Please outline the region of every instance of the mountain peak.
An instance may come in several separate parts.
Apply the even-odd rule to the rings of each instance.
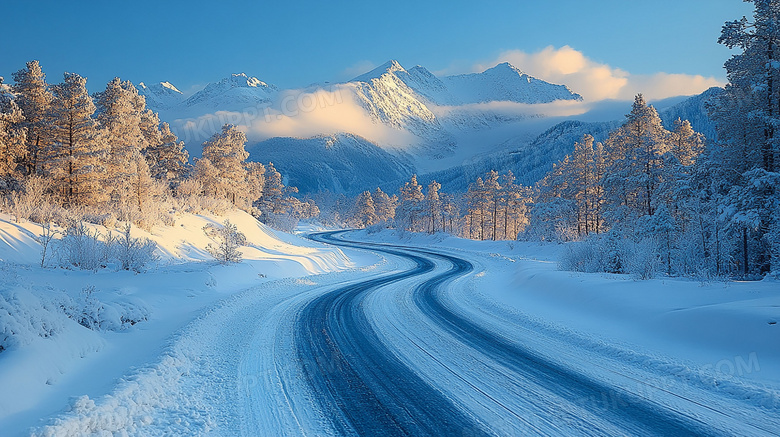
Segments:
[[[235,73],[219,82],[221,83],[219,84],[228,85],[231,87],[239,87],[262,88],[273,88],[273,87],[253,76],[249,76],[245,73]]]
[[[507,61],[502,63],[500,63],[482,73],[487,73],[488,71],[499,72],[508,72],[515,73],[522,76],[527,74]]]
[[[166,81],[147,85],[143,82],[139,82],[137,89],[140,95],[145,97],[147,106],[157,111],[171,108],[181,102],[183,98],[183,93],[177,89],[174,85]]]
[[[443,77],[443,80],[450,90],[461,102],[478,103],[485,103],[493,101],[509,101],[532,104],[541,103],[547,103],[558,100],[582,100],[581,96],[573,92],[566,86],[553,84],[529,75],[508,62],[504,62],[482,72]]]
[[[268,103],[279,89],[245,73],[234,73],[218,82],[210,83],[202,90],[196,93],[184,102],[186,106],[191,107],[197,105],[216,108],[244,108],[255,105]]]
[[[385,63],[364,74],[354,78],[349,82],[369,82],[373,79],[376,79],[380,77],[385,74],[391,74],[406,71],[397,60],[390,60]]]
[[[159,83],[162,87],[170,90],[176,93],[181,94],[183,93],[174,86],[174,85],[169,82],[165,81]]]

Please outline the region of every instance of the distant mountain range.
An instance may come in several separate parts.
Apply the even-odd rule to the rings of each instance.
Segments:
[[[167,82],[149,85],[139,83],[139,93],[146,97],[147,105],[173,126],[194,156],[199,156],[200,144],[224,122],[241,125],[248,132],[250,160],[273,163],[303,193],[326,190],[351,194],[378,186],[390,186],[415,173],[428,174],[421,179],[437,178],[447,190],[461,190],[477,175],[493,168],[514,171],[523,183],[532,183],[544,174],[551,164],[570,152],[574,142],[584,133],[591,133],[598,139],[619,121],[579,122],[565,111],[583,115],[587,110],[581,96],[564,85],[554,84],[535,78],[508,63],[503,63],[479,73],[438,77],[422,66],[406,69],[394,59],[347,82],[332,84],[317,84],[298,90],[283,90],[241,72],[211,84],[187,98],[173,85]],[[715,132],[703,109],[703,102],[718,91],[713,89],[660,112],[664,122],[670,124],[678,117],[689,119],[697,130],[711,136]],[[317,103],[318,93],[328,94],[324,117],[316,116],[322,105],[290,111],[289,104]],[[197,135],[191,135],[185,130],[197,127]],[[630,109],[628,102],[621,115]],[[290,133],[279,136],[279,130]]]

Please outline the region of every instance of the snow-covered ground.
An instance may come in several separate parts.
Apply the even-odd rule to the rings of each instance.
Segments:
[[[141,274],[105,270],[98,273],[39,268],[38,244],[31,237],[41,229],[29,224],[16,225],[7,216],[0,221],[1,295],[16,308],[33,308],[38,301],[57,303],[61,292],[76,300],[84,287],[93,286],[98,299],[120,310],[130,308],[149,319],[123,329],[92,331],[68,319],[53,319],[61,325],[50,338],[30,338],[0,354],[0,427],[5,435],[24,435],[32,427],[43,434],[68,435],[102,431],[147,435],[183,434],[260,435],[333,433],[333,429],[302,374],[294,338],[295,322],[305,304],[340,287],[408,268],[408,262],[374,252],[330,247],[267,229],[240,212],[229,217],[247,236],[250,246],[244,248],[244,263],[224,267],[209,260],[203,226],[223,219],[209,216],[182,216],[174,227],[157,228],[150,233],[137,232],[160,243],[162,257],[156,266]],[[625,276],[561,272],[555,261],[563,246],[512,242],[476,242],[440,235],[399,237],[390,231],[372,235],[362,231],[345,234],[348,239],[432,249],[471,261],[475,271],[449,285],[442,298],[449,308],[510,342],[521,344],[550,362],[660,405],[714,422],[709,425],[761,435],[780,428],[780,285],[777,281],[701,283],[682,279],[633,280]],[[605,418],[621,407],[622,397],[571,399],[560,405],[527,404],[515,391],[532,390],[477,350],[466,348],[417,310],[411,286],[389,286],[368,293],[361,304],[383,342],[404,362],[496,433],[511,434],[519,418],[509,413],[565,410],[577,416],[532,420],[529,426],[546,432],[588,433],[577,426],[590,421],[609,431]]]
[[[28,222],[16,224],[8,215],[0,217],[0,335],[14,337],[11,347],[0,353],[0,428],[2,436],[24,434],[30,428],[45,424],[48,417],[72,407],[74,395],[97,399],[131,383],[122,378],[130,378],[140,384],[149,368],[161,374],[174,368],[169,366],[177,336],[196,320],[239,292],[263,295],[278,287],[277,281],[351,269],[361,262],[361,257],[347,257],[342,251],[267,228],[244,212],[233,212],[224,217],[184,214],[178,216],[175,226],[158,226],[148,232],[133,228],[132,236],[149,238],[158,244],[159,261],[141,274],[108,268],[96,272],[55,268],[40,269],[40,246],[33,237],[41,233],[41,227]],[[201,229],[208,224],[220,224],[227,217],[247,237],[247,246],[241,247],[245,261],[239,264],[221,266],[204,249],[212,241]],[[70,306],[79,311],[90,301],[103,309],[94,310],[106,319],[106,329],[90,330],[65,315],[60,306]],[[141,321],[131,326],[120,319],[133,314]],[[107,231],[104,227],[89,225],[104,235]],[[154,387],[165,390],[165,384]]]

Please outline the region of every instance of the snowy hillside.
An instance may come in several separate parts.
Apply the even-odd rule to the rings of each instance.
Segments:
[[[287,179],[288,185],[295,186],[303,194],[327,190],[332,192],[354,194],[365,189],[406,178],[413,172],[412,165],[395,155],[387,152],[377,145],[361,137],[349,134],[319,136],[308,139],[284,138],[274,138],[246,147],[249,154],[249,160],[264,163],[273,162],[276,168],[280,170]]]
[[[158,261],[139,274],[110,267],[93,271],[40,267],[41,247],[35,238],[43,232],[40,226],[31,222],[15,223],[7,214],[0,215],[0,385],[0,435],[29,435],[29,427],[43,425],[42,419],[67,410],[74,396],[100,397],[109,393],[115,384],[138,369],[156,361],[165,348],[185,326],[234,293],[246,290],[274,290],[274,281],[349,269],[355,265],[342,251],[267,228],[247,213],[233,210],[222,217],[206,214],[178,214],[173,226],[157,226],[149,231],[133,228],[132,236],[152,239],[157,246]],[[219,265],[206,251],[207,244],[216,244],[204,231],[204,226],[221,224],[227,217],[246,238],[246,244],[240,248],[245,261],[234,265]],[[113,231],[102,226],[88,225],[91,230],[105,235]],[[87,431],[71,431],[75,436]]]
[[[691,97],[669,108],[658,113],[667,129],[672,128],[676,119],[689,120],[694,130],[705,135],[709,139],[714,141],[717,137],[714,122],[708,117],[706,106],[706,102],[715,97],[720,95],[724,92],[724,88],[713,87],[699,95]]]
[[[537,135],[528,136],[526,133],[511,137],[496,147],[499,151],[484,154],[455,166],[421,175],[420,180],[424,182],[435,180],[441,183],[445,191],[465,191],[470,183],[490,170],[495,170],[501,173],[512,170],[518,182],[527,185],[532,185],[541,179],[551,169],[553,164],[572,152],[575,142],[580,140],[584,134],[592,135],[597,142],[605,140],[611,131],[620,126],[624,120],[618,119],[607,121],[585,122],[574,119],[557,123]],[[723,88],[712,88],[699,95],[690,97],[659,112],[659,116],[667,129],[673,129],[675,120],[679,118],[690,121],[696,131],[702,133],[709,139],[713,139],[715,134],[714,124],[707,115],[705,104],[709,99],[721,93]]]

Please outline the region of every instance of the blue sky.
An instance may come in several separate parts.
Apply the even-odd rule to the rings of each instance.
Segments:
[[[405,67],[421,64],[438,73],[468,72],[503,60],[522,59],[510,54],[533,54],[551,46],[554,51],[567,46],[594,65],[603,65],[621,73],[648,76],[661,72],[704,76],[724,81],[723,64],[730,52],[716,43],[723,22],[750,14],[751,7],[740,0],[656,0],[652,1],[598,0],[442,2],[406,1],[378,2],[358,1],[196,2],[158,1],[110,2],[16,1],[1,6],[4,44],[0,58],[0,72],[7,80],[30,59],[40,59],[50,83],[60,82],[62,71],[73,71],[88,77],[90,89],[97,90],[113,77],[150,82],[168,80],[184,91],[196,88],[234,72],[244,72],[284,88],[305,86],[313,82],[344,80],[389,59],[398,59]]]

